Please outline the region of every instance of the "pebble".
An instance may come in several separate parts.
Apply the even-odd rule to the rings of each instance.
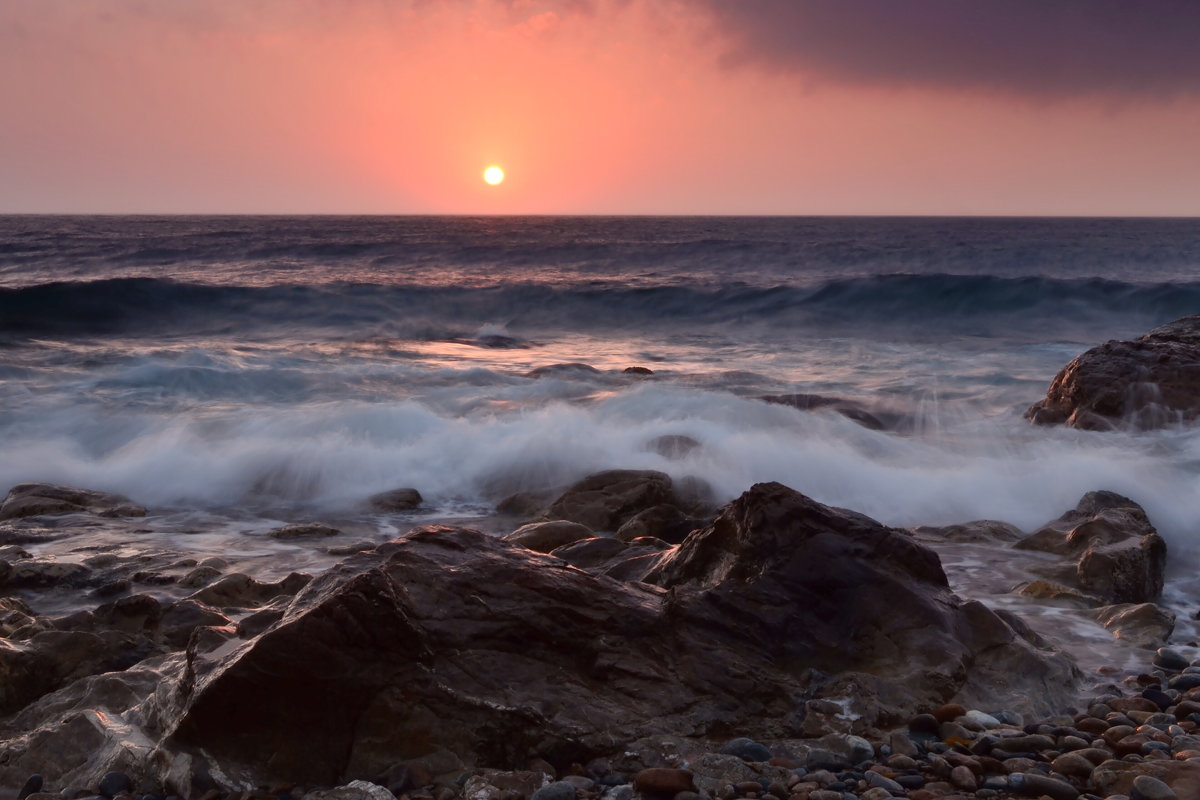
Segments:
[[[945,704],[935,709],[931,712],[933,717],[940,723],[950,722],[967,713],[968,709],[960,704]]]
[[[931,714],[919,714],[910,720],[908,726],[909,730],[917,733],[938,734],[940,722]]]
[[[1179,672],[1191,665],[1187,658],[1177,651],[1166,647],[1158,649],[1153,660],[1153,665],[1175,672]]]
[[[693,773],[689,770],[666,768],[648,768],[642,770],[635,775],[633,781],[634,788],[640,792],[674,796],[680,792],[687,791],[695,791]],[[574,787],[572,787],[572,795],[566,800],[574,800]]]
[[[975,775],[966,765],[955,766],[951,771],[950,776],[950,782],[956,787],[968,791],[975,791],[978,786]]]
[[[564,781],[555,781],[535,791],[529,800],[575,800],[576,794],[576,787],[571,783]],[[674,795],[674,792],[669,793]]]
[[[866,782],[873,788],[880,788],[888,791],[894,794],[902,794],[904,791],[904,787],[895,781],[877,772],[872,771],[868,771],[865,776]]]
[[[1026,772],[1008,776],[1010,789],[1032,797],[1048,796],[1053,800],[1076,800],[1081,792],[1069,783],[1038,774]]]
[[[1002,723],[995,717],[977,710],[970,710],[963,716],[968,720],[973,723],[980,725],[984,730],[991,730],[1000,727]]]
[[[109,798],[113,798],[118,794],[125,792],[130,792],[133,788],[132,780],[126,774],[116,771],[105,774],[96,787],[102,796]]]
[[[20,790],[17,796],[19,800],[23,800],[32,794],[41,792],[44,781],[42,774],[34,774],[28,778]]]
[[[1141,775],[1134,779],[1129,800],[1179,800],[1178,796],[1169,786],[1159,779],[1146,775]]]
[[[894,795],[886,789],[877,787],[868,789],[860,795],[861,800],[890,800]]]
[[[765,745],[748,738],[737,738],[725,743],[720,750],[721,754],[737,756],[748,762],[765,762],[770,760],[772,756],[769,750]]]

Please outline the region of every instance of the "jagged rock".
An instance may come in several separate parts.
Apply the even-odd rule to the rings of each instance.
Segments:
[[[1056,569],[1053,576],[1111,604],[1152,602],[1161,595],[1166,557],[1166,545],[1137,503],[1113,492],[1087,492],[1076,507],[1016,544],[1015,548],[1047,552],[1068,557],[1075,562],[1069,569]]]
[[[594,537],[593,531],[587,527],[578,523],[565,520],[554,520],[552,521],[528,524],[502,537],[504,541],[516,544],[538,552],[547,553],[560,547]]]
[[[649,585],[592,576],[552,558],[461,528],[421,528],[324,573],[298,595],[279,621],[248,643],[205,653],[194,638],[160,758],[206,755],[227,781],[297,780],[328,785],[354,775],[380,774],[392,764],[447,750],[472,763],[514,768],[538,757],[562,766],[618,751],[632,740],[659,734],[698,736],[742,730],[761,738],[796,734],[806,698],[872,694],[862,708],[847,704],[862,731],[908,718],[918,707],[947,699],[1040,702],[1044,711],[1065,702],[1077,675],[1064,657],[1038,650],[1021,626],[977,603],[962,603],[950,593],[936,556],[912,540],[861,515],[822,506],[779,484],[761,484],[730,505],[710,527],[660,555]]]
[[[709,521],[686,516],[676,505],[662,504],[640,511],[622,525],[616,532],[616,537],[623,541],[631,541],[638,538],[649,536],[674,544],[680,543],[691,531],[704,526]]]
[[[994,520],[980,520],[970,522],[945,526],[919,526],[912,529],[913,533],[921,538],[964,543],[1005,543],[1014,542],[1024,538],[1025,534],[1017,527],[1008,523]]]
[[[280,580],[272,583],[262,582],[242,573],[232,573],[192,594],[189,599],[220,609],[231,608],[256,608],[280,596],[290,596],[295,594],[312,580],[312,576],[300,573],[292,573]]]
[[[336,536],[341,534],[341,530],[321,523],[292,523],[270,531],[269,535],[273,538],[285,540],[299,538],[314,538]]]
[[[132,503],[130,499],[121,495],[79,489],[51,484],[29,483],[13,486],[0,505],[0,520],[15,519],[33,516],[78,513],[86,512],[108,517],[134,517],[145,516],[147,510]]]
[[[1174,629],[1177,617],[1173,612],[1152,603],[1120,604],[1104,606],[1095,610],[1096,620],[1113,634],[1114,638],[1128,642],[1138,647],[1155,648],[1161,645],[1167,640]]]
[[[0,640],[0,714],[8,714],[23,708],[38,698],[80,678],[98,673],[125,669],[150,655],[154,648],[148,638],[114,631],[43,630],[20,642]]]
[[[372,509],[385,513],[411,510],[419,507],[423,500],[421,495],[415,488],[401,488],[373,495],[368,501]]]
[[[629,545],[615,538],[601,537],[594,537],[561,546],[553,550],[550,554],[582,569],[593,569],[609,563],[629,550]]]
[[[56,560],[52,558],[31,558],[20,560],[9,566],[4,586],[8,589],[58,587],[76,587],[88,585],[93,579],[93,570],[85,565],[81,564]]]
[[[1092,430],[1106,430],[1125,425],[1145,429],[1194,420],[1200,413],[1200,315],[1185,317],[1155,329],[1133,341],[1111,341],[1088,350],[1071,361],[1053,379],[1045,398],[1027,409],[1026,418],[1036,424],[1062,424]]]
[[[621,525],[640,512],[658,505],[679,505],[673,492],[671,478],[664,473],[646,470],[611,470],[590,475],[570,487],[550,506],[549,517],[577,522],[597,531],[616,531]]]
[[[159,634],[170,647],[181,649],[186,646],[194,630],[199,627],[229,625],[231,621],[213,607],[193,599],[182,599],[171,604],[163,613],[159,621]]]

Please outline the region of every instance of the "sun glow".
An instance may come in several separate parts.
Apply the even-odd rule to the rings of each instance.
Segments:
[[[483,177],[486,182],[491,185],[498,185],[504,180],[505,176],[503,170],[497,166],[489,166],[483,173]]]

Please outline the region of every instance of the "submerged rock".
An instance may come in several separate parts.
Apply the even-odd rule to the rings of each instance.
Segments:
[[[388,513],[415,509],[423,502],[423,498],[419,491],[413,488],[400,488],[372,495],[367,502],[373,510]]]
[[[1185,317],[1155,329],[1133,341],[1111,341],[1088,350],[1068,363],[1053,380],[1044,399],[1031,406],[1024,416],[1035,424],[1062,424],[1090,430],[1106,430],[1122,426],[1150,428],[1194,420],[1200,413],[1200,315]]]
[[[43,515],[56,515],[76,513],[90,513],[107,517],[140,517],[146,515],[146,509],[136,505],[128,498],[121,495],[74,488],[50,484],[28,483],[18,485],[10,489],[0,506],[0,520],[15,519]]]

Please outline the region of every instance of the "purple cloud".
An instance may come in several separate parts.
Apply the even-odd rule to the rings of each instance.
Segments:
[[[1200,94],[1200,3],[1196,0],[692,0],[707,8],[730,45],[726,61],[801,73],[813,78],[869,85],[943,87],[1045,97],[1092,95],[1163,97]]]

